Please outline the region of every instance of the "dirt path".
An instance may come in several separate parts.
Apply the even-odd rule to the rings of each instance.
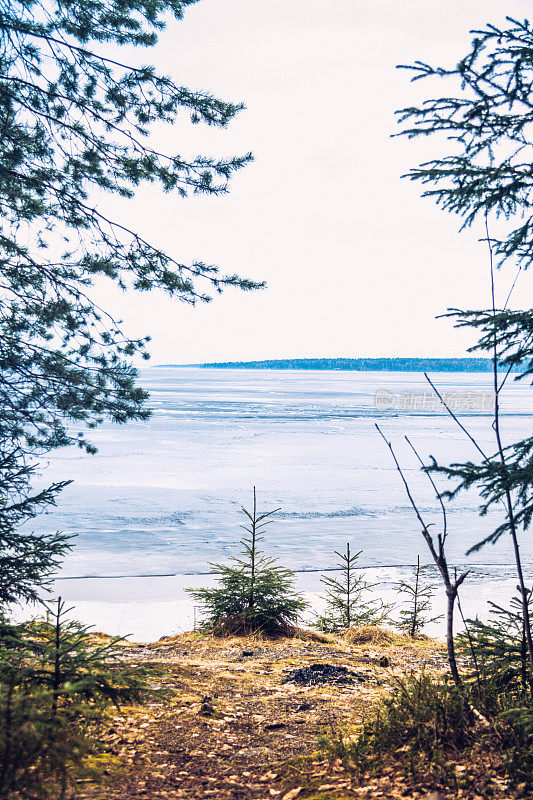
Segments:
[[[106,788],[95,789],[90,783],[79,783],[75,797],[116,800],[131,798],[215,798],[237,800],[278,797],[282,800],[309,797],[309,775],[303,788],[299,764],[305,759],[313,768],[313,789],[321,799],[362,796],[340,762],[330,764],[317,754],[317,737],[333,729],[360,724],[372,711],[379,696],[391,687],[395,675],[422,668],[441,669],[444,665],[442,650],[433,642],[411,643],[399,640],[351,644],[339,641],[329,643],[294,639],[275,641],[240,639],[220,640],[188,634],[151,645],[124,647],[124,658],[137,663],[148,663],[162,667],[161,684],[177,692],[171,699],[118,714],[103,740],[117,764],[111,767]],[[350,683],[309,686],[284,681],[288,671],[318,663],[346,667],[352,672]]]

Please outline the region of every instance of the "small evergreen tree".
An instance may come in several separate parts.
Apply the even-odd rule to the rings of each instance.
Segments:
[[[339,579],[329,576],[324,576],[320,579],[325,586],[326,608],[324,614],[317,617],[316,626],[321,630],[327,632],[334,632],[347,629],[353,626],[372,625],[378,625],[384,622],[388,617],[391,607],[378,598],[369,597],[368,592],[376,585],[367,583],[363,574],[358,573],[356,563],[362,551],[352,554],[348,542],[345,553],[334,552],[340,558],[336,568],[341,572]]]
[[[43,670],[35,672],[36,678],[44,688],[51,689],[54,694],[56,707],[65,688],[88,701],[118,704],[122,702],[138,702],[146,686],[144,672],[136,667],[126,667],[121,663],[117,643],[122,641],[121,637],[112,638],[102,644],[96,644],[90,628],[67,618],[72,609],[66,609],[61,596],[54,606],[45,605],[48,614],[31,626],[31,636],[37,653],[42,658]]]
[[[49,608],[46,618],[16,626],[4,623],[0,640],[0,796],[31,798],[64,797],[71,776],[87,771],[86,757],[98,750],[98,734],[105,710],[111,704],[138,702],[148,692],[147,671],[138,667],[121,665],[116,647],[118,639],[113,639],[103,644],[96,643],[88,628],[68,619],[64,603],[59,599],[54,608]]]
[[[420,566],[420,556],[417,555],[417,564],[413,569],[412,581],[399,580],[395,585],[395,589],[401,594],[406,596],[405,607],[399,613],[400,619],[396,624],[399,629],[408,633],[412,639],[422,632],[423,627],[442,618],[442,615],[431,616],[432,598],[436,590],[437,585],[426,582],[425,578],[429,565]]]
[[[299,613],[307,607],[307,603],[294,591],[294,573],[278,564],[277,560],[264,555],[259,546],[266,526],[278,509],[258,514],[257,508],[256,487],[253,489],[253,512],[241,507],[250,524],[241,526],[249,534],[241,540],[241,556],[232,557],[229,564],[212,564],[212,573],[218,576],[218,585],[213,588],[189,589],[191,596],[199,603],[204,617],[202,629],[222,633],[245,634],[259,632],[272,635],[288,632],[297,621]]]
[[[528,703],[533,715],[533,687],[529,672],[527,644],[524,626],[521,597],[514,596],[511,600],[509,607],[505,608],[489,600],[490,611],[488,622],[483,622],[478,619],[466,619],[466,633],[459,635],[458,640],[464,655],[471,658],[472,668],[466,679],[480,692],[489,712],[502,710],[511,694],[516,701]],[[528,594],[528,604],[530,608],[533,592]]]

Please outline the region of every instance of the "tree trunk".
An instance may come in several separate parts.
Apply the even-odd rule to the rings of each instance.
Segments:
[[[415,586],[414,603],[412,624],[411,628],[410,633],[411,638],[414,638],[416,633],[417,627],[418,603],[419,580],[420,570],[420,555],[417,556],[416,579]]]
[[[255,599],[254,595],[255,593],[255,567],[256,545],[257,508],[256,495],[256,488],[254,485],[253,490],[253,510],[252,531],[251,554],[251,575],[250,584],[249,601],[248,605],[251,610],[253,608]]]
[[[447,613],[446,617],[447,629],[447,652],[451,675],[455,683],[459,688],[463,685],[458,671],[455,652],[455,647],[453,631],[453,619],[455,602],[457,595],[457,589],[452,585],[446,587],[447,601]]]

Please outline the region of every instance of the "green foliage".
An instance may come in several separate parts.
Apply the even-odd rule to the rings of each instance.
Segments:
[[[377,747],[384,748],[406,744],[411,747],[430,753],[444,744],[460,748],[465,746],[470,740],[470,730],[473,720],[468,704],[455,686],[424,674],[397,681],[396,688],[392,695],[385,699],[375,719],[363,733],[362,747]]]
[[[4,307],[0,324],[0,396],[9,413],[0,419],[0,432],[31,451],[74,443],[93,450],[85,435],[67,424],[67,420],[94,426],[106,416],[116,422],[147,418],[146,392],[135,386],[135,372],[130,359],[137,353],[146,356],[147,338],[131,339],[122,334],[119,324],[93,302],[90,292],[95,280],[105,277],[122,287],[145,291],[156,288],[188,303],[209,300],[209,289],[217,292],[229,285],[250,289],[258,285],[234,275],[222,275],[215,266],[196,261],[188,266],[147,240],[120,220],[107,217],[90,196],[99,190],[124,198],[132,197],[143,184],[154,183],[180,197],[192,192],[216,195],[227,191],[231,175],[251,161],[251,154],[223,159],[199,156],[190,160],[175,153],[159,153],[146,140],[154,125],[173,123],[179,114],[186,114],[192,122],[225,127],[243,107],[177,84],[151,66],[124,63],[119,50],[129,45],[154,46],[169,17],[180,19],[193,0],[133,0],[127,3],[99,0],[89,3],[63,0],[44,5],[34,0],[1,0],[0,5],[0,125],[2,132],[0,159],[0,198],[2,205],[2,234],[0,238],[0,277]],[[2,399],[9,392],[9,405]]]
[[[145,291],[156,288],[188,303],[209,299],[208,288],[217,291],[230,284],[247,290],[258,285],[233,275],[220,275],[216,267],[199,261],[185,265],[117,220],[108,218],[90,197],[101,190],[123,198],[132,197],[141,185],[155,182],[165,191],[183,196],[190,192],[225,193],[232,174],[250,161],[251,155],[226,159],[194,158],[156,152],[146,138],[155,124],[171,124],[182,111],[195,122],[225,127],[242,107],[180,86],[150,66],[122,63],[119,47],[131,45],[154,46],[169,17],[180,19],[193,0],[133,0],[125,4],[104,0],[88,3],[66,0],[45,4],[32,0],[0,0],[0,201],[2,208],[2,229],[0,237],[0,284],[2,296],[0,327],[0,483],[4,495],[0,496],[0,574],[16,575],[18,563],[33,564],[20,584],[8,577],[4,598],[28,597],[29,587],[50,573],[64,551],[65,541],[57,537],[42,538],[42,555],[31,537],[15,539],[15,523],[23,521],[24,513],[50,503],[64,484],[56,484],[36,500],[31,498],[32,461],[41,453],[73,443],[94,452],[86,433],[107,418],[119,423],[148,417],[147,393],[135,385],[136,371],[130,359],[137,354],[147,357],[147,338],[132,339],[124,335],[118,322],[96,304],[90,295],[95,282],[106,278],[122,287]]]
[[[35,668],[34,675],[42,686],[55,692],[59,698],[67,686],[67,694],[74,692],[76,697],[95,703],[114,704],[139,702],[146,687],[144,671],[136,667],[121,665],[117,643],[123,640],[119,637],[113,638],[102,644],[96,644],[91,629],[66,616],[72,609],[66,609],[60,597],[55,607],[47,606],[47,616],[32,624],[30,631],[35,650],[44,659],[42,669]]]
[[[512,515],[507,514],[500,524],[468,552],[476,552],[488,543],[494,544],[503,534],[512,533],[513,528],[529,529],[533,517],[533,436],[505,446],[493,454],[485,453],[482,462],[471,460],[444,466],[433,463],[430,469],[443,474],[456,484],[444,494],[451,499],[463,491],[478,488],[481,498],[480,513],[483,517],[492,509],[500,509],[507,501],[507,495],[511,494],[514,506]],[[495,354],[500,375],[498,379],[498,396],[505,385],[511,370],[518,372],[514,380],[531,379],[533,372],[533,312],[503,309],[467,311],[453,310],[447,315],[455,319],[455,326],[471,328],[478,333],[478,342],[470,350]]]
[[[0,795],[4,797],[45,798],[63,796],[72,777],[91,771],[86,757],[98,751],[98,733],[106,708],[111,704],[139,702],[148,692],[147,671],[134,667],[121,665],[116,647],[117,639],[98,645],[88,628],[67,619],[64,605],[60,599],[45,619],[17,626],[3,623],[0,642]]]
[[[84,734],[90,734],[92,727],[87,717],[82,721],[73,703],[61,709],[61,714],[52,715],[53,694],[33,680],[31,662],[36,659],[31,647],[27,651],[22,640],[16,649],[1,647],[0,654],[0,796],[8,798],[14,796],[17,791],[22,798],[44,798],[64,795],[68,780],[68,774],[71,769],[81,769],[83,760],[91,750]]]
[[[57,534],[40,536],[17,532],[20,525],[52,502],[67,482],[57,483],[36,495],[31,488],[38,456],[73,443],[94,453],[88,432],[107,418],[117,423],[148,419],[147,392],[137,386],[133,356],[148,357],[147,337],[131,338],[122,333],[120,323],[93,301],[93,288],[107,279],[123,289],[142,291],[158,289],[179,300],[194,304],[229,285],[250,290],[260,285],[234,275],[222,275],[216,266],[197,261],[187,265],[117,219],[108,217],[93,196],[103,191],[127,200],[145,184],[155,184],[179,198],[191,193],[226,193],[232,175],[251,160],[251,154],[223,159],[201,156],[191,159],[154,150],[147,137],[156,126],[173,123],[181,113],[195,123],[225,127],[244,106],[215,98],[207,92],[188,90],[147,64],[126,63],[120,48],[153,47],[170,18],[180,19],[195,0],[70,1],[0,0],[0,203],[3,211],[0,238],[0,409],[0,602],[34,599],[67,550],[67,539]]]
[[[490,611],[489,620],[485,622],[470,619],[466,621],[466,632],[458,636],[458,645],[470,668],[465,674],[465,680],[477,702],[481,702],[485,712],[494,716],[500,713],[507,713],[511,707],[529,704],[533,716],[532,693],[532,684],[528,669],[528,659],[521,599],[513,596],[509,608],[505,608],[489,600]],[[531,607],[532,592],[527,599]]]
[[[483,30],[475,30],[470,51],[453,67],[436,67],[420,61],[404,68],[414,72],[413,80],[430,79],[446,87],[442,96],[425,100],[420,106],[404,108],[397,112],[404,127],[402,133],[409,137],[436,136],[449,153],[429,161],[408,172],[410,179],[430,186],[423,194],[434,198],[442,208],[462,216],[466,226],[489,214],[511,220],[510,230],[492,241],[501,260],[516,259],[527,267],[533,261],[533,222],[530,210],[533,206],[533,180],[530,168],[533,153],[529,130],[533,106],[533,31],[529,20],[520,21],[509,17],[504,28],[489,23]]]
[[[430,566],[420,566],[420,557],[417,555],[417,564],[413,569],[413,576],[410,582],[402,580],[396,583],[394,588],[402,595],[406,595],[405,607],[399,611],[400,619],[396,624],[398,628],[413,638],[420,634],[425,626],[442,618],[442,615],[431,616],[432,598],[437,588],[435,584],[427,582],[426,575]]]
[[[410,178],[433,186],[423,194],[433,197],[443,208],[463,216],[468,226],[480,217],[485,224],[490,253],[504,261],[513,257],[522,270],[533,260],[532,191],[530,164],[533,151],[529,130],[533,105],[533,32],[529,23],[508,18],[508,26],[503,29],[491,24],[475,33],[470,52],[453,68],[434,67],[418,61],[406,68],[414,71],[414,80],[429,78],[452,84],[457,90],[456,95],[427,100],[419,107],[405,108],[398,112],[404,135],[411,137],[445,135],[445,142],[454,141],[454,152],[421,165],[409,173]],[[533,515],[533,438],[497,448],[495,454],[482,452],[482,462],[470,461],[443,466],[433,463],[431,469],[441,473],[456,484],[446,495],[451,498],[463,491],[476,487],[482,496],[481,515],[504,503],[514,507],[500,525],[471,550],[476,550],[518,527],[528,528]],[[510,372],[517,372],[516,381],[532,375],[533,363],[533,312],[507,309],[509,297],[501,309],[496,306],[482,310],[451,310],[449,315],[455,319],[457,327],[467,327],[478,333],[478,342],[469,350],[478,356],[489,355],[496,370],[505,372],[496,380],[495,389],[499,396]],[[521,219],[521,225],[498,237],[489,234],[487,220],[490,213],[497,217]]]
[[[384,754],[388,756],[387,763],[396,763],[402,774],[410,774],[418,782],[422,776],[433,785],[435,781],[456,791],[458,787],[456,772],[448,768],[460,752],[465,752],[465,762],[473,765],[472,789],[479,785],[479,777],[475,768],[481,753],[499,754],[513,785],[533,786],[533,739],[531,735],[531,716],[526,714],[524,708],[515,709],[510,698],[506,699],[507,711],[480,721],[480,714],[473,709],[480,698],[471,693],[472,686],[460,688],[442,678],[423,673],[396,680],[394,691],[382,700],[373,718],[365,724],[358,735],[348,737],[343,730],[333,731],[333,735],[321,737],[321,746],[331,758],[339,758],[351,763],[352,768],[379,774],[384,765]]]
[[[45,588],[65,553],[70,548],[69,537],[59,533],[39,534],[20,528],[23,523],[27,524],[43,510],[55,504],[56,496],[69,481],[57,483],[34,494],[28,492],[28,485],[35,472],[18,451],[6,447],[3,452],[0,446],[0,474],[2,478],[0,485],[0,609],[7,604],[19,601],[33,602],[38,599],[40,589]]]
[[[227,191],[232,174],[251,161],[251,154],[221,159],[202,156],[191,158],[158,152],[146,139],[152,131],[186,113],[191,122],[225,127],[243,107],[203,92],[187,90],[149,65],[125,62],[120,48],[152,47],[170,18],[180,19],[193,0],[70,1],[0,0],[0,202],[3,210],[0,243],[0,283],[2,298],[0,329],[0,605],[21,599],[35,601],[70,545],[62,534],[41,535],[19,528],[53,503],[66,481],[37,492],[31,490],[38,456],[72,443],[94,453],[88,432],[106,419],[119,423],[148,419],[147,393],[136,385],[135,355],[147,358],[148,337],[130,338],[122,332],[120,323],[93,301],[94,287],[107,279],[121,288],[142,291],[158,289],[179,300],[194,304],[229,285],[248,290],[261,285],[197,260],[187,265],[117,219],[109,217],[93,198],[102,191],[127,200],[141,187],[152,183],[180,198],[191,192],[216,195]],[[89,742],[81,729],[109,703],[136,699],[144,684],[141,674],[118,666],[113,644],[97,647],[84,627],[65,621],[62,603],[51,618],[17,630],[5,623],[0,648],[0,693],[2,706],[0,740],[0,795],[15,787],[25,797],[44,795],[41,781],[50,779],[61,797],[69,767]]]
[[[277,560],[266,556],[258,546],[264,538],[263,533],[272,516],[276,511],[257,513],[256,491],[254,486],[253,512],[241,507],[250,524],[241,526],[249,534],[240,540],[241,554],[231,558],[229,564],[212,564],[212,574],[217,576],[217,586],[187,591],[199,603],[204,616],[203,629],[220,633],[246,634],[259,632],[269,635],[282,634],[289,631],[307,605],[294,589],[294,573],[278,564]]]
[[[380,598],[374,598],[369,594],[376,584],[371,584],[366,581],[363,574],[358,572],[357,561],[362,551],[352,554],[348,542],[345,553],[335,552],[339,559],[337,568],[340,572],[339,579],[329,576],[324,576],[320,579],[325,586],[326,608],[324,614],[317,617],[316,627],[325,632],[334,632],[349,628],[353,626],[376,625],[382,624],[388,617],[391,607],[383,602]]]
[[[465,684],[474,705],[493,721],[499,736],[509,750],[506,759],[508,769],[516,782],[525,781],[533,785],[533,684],[529,669],[527,644],[522,602],[521,597],[513,597],[508,609],[490,601],[490,613],[488,623],[470,619],[466,621],[466,632],[458,637],[458,646],[462,652],[465,664]],[[527,599],[530,607],[533,593],[530,592]]]
[[[409,177],[431,187],[423,193],[434,198],[442,207],[461,216],[466,227],[478,220],[483,220],[490,261],[491,307],[487,310],[450,310],[457,326],[472,329],[479,337],[472,350],[476,355],[488,353],[492,359],[494,402],[493,422],[494,444],[490,449],[481,446],[454,414],[450,412],[477,451],[476,459],[442,465],[433,460],[427,471],[440,473],[452,482],[453,488],[443,495],[452,498],[460,492],[474,489],[481,498],[480,515],[485,516],[489,510],[504,510],[503,520],[468,552],[477,551],[488,543],[494,543],[504,534],[509,534],[517,570],[530,680],[533,680],[533,635],[528,602],[529,590],[525,583],[519,548],[519,535],[530,526],[533,515],[533,439],[529,437],[512,444],[507,443],[501,429],[501,394],[511,372],[519,370],[514,380],[532,376],[532,311],[511,311],[508,307],[519,273],[533,262],[533,200],[531,123],[533,106],[533,31],[528,20],[523,22],[507,17],[507,26],[500,28],[492,24],[476,32],[469,51],[452,69],[436,68],[419,61],[409,68],[415,71],[414,79],[433,78],[453,85],[455,94],[426,100],[418,107],[406,108],[398,112],[404,127],[402,133],[410,137],[435,136],[449,149],[452,140],[452,152],[423,164],[409,173]],[[495,261],[501,265],[512,258],[518,266],[518,273],[503,302],[496,302]],[[497,221],[495,236],[489,231],[489,216]]]
[[[475,705],[494,720],[498,727],[500,736],[508,746],[507,765],[516,782],[525,781],[533,786],[533,683],[529,669],[527,644],[522,603],[521,597],[513,597],[508,609],[490,601],[490,620],[485,623],[478,620],[467,620],[467,633],[457,637],[468,667],[465,676],[465,682]],[[533,592],[529,592],[528,603],[531,607]]]
[[[365,724],[359,736],[348,743],[343,735],[333,740],[326,738],[321,745],[334,756],[357,761],[364,757],[405,748],[403,752],[419,757],[422,752],[431,756],[444,747],[462,749],[473,741],[473,718],[468,704],[455,685],[443,682],[423,673],[419,676],[412,675],[404,680],[396,679],[396,685],[391,695],[383,699],[373,719]]]

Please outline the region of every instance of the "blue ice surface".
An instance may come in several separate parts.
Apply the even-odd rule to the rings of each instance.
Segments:
[[[191,610],[183,590],[188,582],[199,586],[210,564],[237,553],[243,519],[241,505],[250,508],[255,484],[260,510],[281,509],[267,529],[264,548],[291,568],[307,570],[297,577],[301,588],[317,598],[320,588],[318,571],[335,564],[335,552],[350,542],[353,551],[362,550],[359,565],[377,570],[385,588],[420,555],[423,561],[430,561],[417,521],[386,447],[374,426],[377,422],[395,447],[421,511],[435,534],[441,524],[440,508],[431,487],[403,436],[407,435],[425,460],[431,455],[444,463],[477,457],[470,442],[438,402],[420,373],[149,368],[142,372],[141,384],[150,390],[151,421],[120,426],[106,424],[90,434],[100,452],[93,457],[73,449],[54,454],[43,472],[43,482],[67,478],[75,480],[63,493],[56,508],[38,520],[40,530],[59,530],[75,535],[75,546],[65,560],[57,587],[100,627],[122,606],[122,625],[130,613],[143,639],[162,629],[157,620],[186,619]],[[478,499],[474,493],[461,495],[448,506],[448,553],[452,565],[478,565],[464,588],[478,607],[481,587],[491,581],[508,582],[511,593],[515,580],[508,537],[469,558],[465,552],[501,521],[500,511],[481,518],[477,511]],[[484,373],[440,373],[431,377],[484,448],[494,448],[490,411],[491,375]],[[502,425],[506,443],[531,434],[533,403],[529,385],[508,380],[504,396]],[[522,554],[528,576],[533,576],[533,544],[528,534],[522,537]]]

